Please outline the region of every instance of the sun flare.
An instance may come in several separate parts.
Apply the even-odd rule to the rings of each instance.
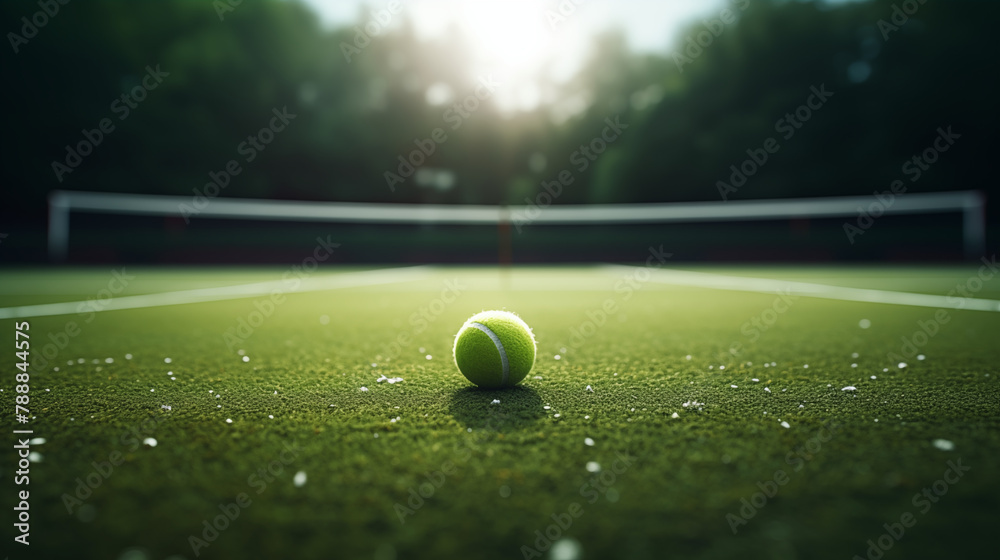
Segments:
[[[459,6],[458,23],[473,46],[476,55],[488,63],[500,66],[510,73],[523,73],[538,69],[552,54],[553,42],[551,31],[545,23],[543,5],[537,1],[527,0],[478,0],[474,2],[464,2]]]

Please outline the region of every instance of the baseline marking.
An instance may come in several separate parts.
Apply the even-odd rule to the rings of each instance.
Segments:
[[[658,283],[732,291],[751,292],[773,294],[777,290],[789,290],[793,295],[835,300],[921,307],[1000,312],[1000,300],[932,295],[884,290],[855,288],[811,283],[725,275],[688,271],[659,269],[650,271],[651,280]],[[632,270],[643,267],[621,265],[604,265],[610,270]]]
[[[299,287],[292,290],[287,289],[288,280],[280,280],[238,285],[116,297],[99,309],[88,307],[89,311],[99,312],[117,310],[135,309],[239,299],[268,295],[275,289],[281,290],[285,293],[301,293],[406,282],[422,279],[429,276],[429,266],[410,267],[346,273],[326,277],[301,279]],[[77,313],[80,305],[89,303],[88,300],[16,307],[0,308],[0,319],[52,316]]]

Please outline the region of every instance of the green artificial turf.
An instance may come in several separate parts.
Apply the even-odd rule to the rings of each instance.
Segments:
[[[983,557],[996,547],[990,539],[1000,501],[999,313],[956,310],[912,307],[705,289],[636,281],[623,268],[497,268],[427,268],[413,281],[286,295],[247,339],[232,338],[257,309],[269,309],[267,297],[29,319],[36,354],[72,320],[80,332],[31,376],[31,429],[47,443],[31,446],[43,459],[31,465],[31,546],[3,545],[12,558],[196,558],[190,539],[224,510],[240,514],[199,552],[198,558],[524,558],[548,530],[565,553],[579,542],[581,558],[853,558],[909,511],[915,521],[883,558]],[[535,368],[518,388],[492,391],[473,389],[450,357],[454,334],[472,313],[496,307],[516,311],[533,329],[539,344]],[[711,268],[700,271],[942,295],[974,275],[977,268]],[[0,271],[0,307],[88,299],[108,285],[110,269]],[[284,269],[127,269],[133,278],[118,296],[279,280]],[[14,430],[12,349],[4,359],[0,411]],[[4,510],[14,507],[14,452],[8,443],[0,457]],[[958,463],[970,468],[938,497],[912,500]],[[931,320],[938,327],[902,369],[894,356]],[[778,490],[746,520],[739,511],[762,488]],[[999,278],[986,282],[976,297],[998,298]],[[75,492],[87,476],[101,484],[83,500]],[[0,320],[0,340],[14,341],[14,319]],[[9,521],[0,531],[6,544],[16,535]],[[765,331],[752,325],[764,315],[775,320]],[[953,450],[933,445],[939,438],[953,443]],[[67,512],[65,495],[80,499]],[[744,521],[733,533],[730,514]],[[355,273],[338,269],[314,277]]]

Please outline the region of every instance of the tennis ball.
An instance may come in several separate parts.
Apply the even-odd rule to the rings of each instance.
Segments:
[[[527,376],[533,365],[536,352],[536,342],[529,326],[515,314],[505,311],[484,311],[473,316],[465,322],[456,335],[453,352],[456,365],[468,380],[482,388],[497,388],[514,386]]]

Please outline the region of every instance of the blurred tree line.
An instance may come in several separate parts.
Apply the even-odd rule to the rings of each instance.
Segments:
[[[731,183],[732,165],[738,168],[771,137],[781,146],[728,199],[857,194],[886,190],[908,160],[933,144],[938,128],[951,126],[962,138],[909,191],[995,189],[992,160],[996,129],[994,48],[988,39],[1000,13],[1000,3],[969,0],[823,3],[769,0],[733,2],[738,21],[719,24],[716,12],[680,31],[672,48],[656,55],[632,53],[622,31],[597,36],[582,68],[570,81],[548,83],[557,100],[528,111],[506,115],[487,101],[454,132],[442,120],[443,107],[428,104],[427,89],[445,83],[460,99],[479,85],[461,60],[468,48],[456,31],[429,42],[418,39],[404,9],[392,31],[378,34],[347,63],[342,45],[356,42],[355,28],[325,29],[308,7],[296,1],[245,1],[219,15],[213,2],[81,0],[64,4],[45,0],[0,2],[8,44],[4,58],[8,131],[3,136],[3,222],[43,224],[47,192],[58,189],[189,195],[238,156],[239,145],[271,122],[272,110],[285,108],[296,117],[223,189],[222,196],[317,200],[513,204],[532,198],[564,168],[576,177],[556,203],[721,200],[719,182]],[[452,171],[452,183],[421,185],[414,176],[390,190],[384,175],[436,127],[444,127],[449,137],[422,166]],[[584,170],[573,154],[599,136],[607,118],[617,117],[629,128]],[[814,86],[834,93],[789,137],[778,131],[779,121],[808,102]],[[53,161],[66,165],[68,149],[87,139],[96,146],[69,171],[53,169]],[[43,6],[58,5],[59,14],[33,18]],[[104,118],[114,129],[97,135]],[[369,20],[371,10],[361,10],[359,25]],[[150,72],[163,78],[150,89]],[[143,100],[125,98],[141,90]],[[915,15],[901,9],[919,5]]]

